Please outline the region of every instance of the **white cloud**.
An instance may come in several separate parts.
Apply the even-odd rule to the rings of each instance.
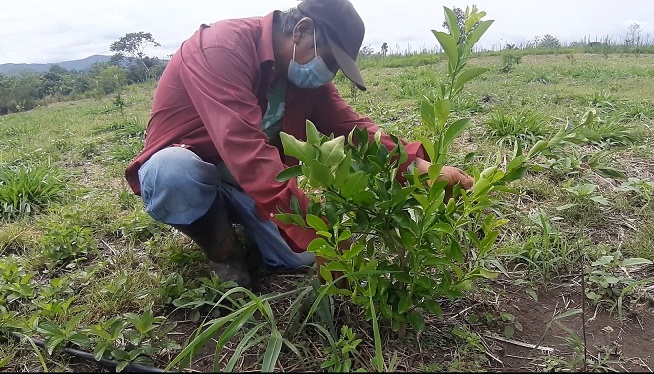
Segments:
[[[264,15],[275,9],[286,9],[297,4],[297,0],[244,0],[236,1],[200,0],[181,2],[164,2],[152,0],[122,0],[100,1],[62,0],[57,1],[19,0],[3,4],[0,14],[0,63],[51,62],[83,58],[93,54],[110,54],[109,44],[126,33],[140,31],[151,32],[162,47],[145,50],[149,54],[163,57],[171,53],[203,23],[211,23],[221,19]],[[369,44],[376,49],[385,41],[394,49],[398,44],[401,50],[410,45],[413,50],[437,46],[430,29],[440,29],[443,19],[442,5],[464,7],[473,3],[488,13],[487,18],[496,20],[481,42],[484,47],[508,42],[517,43],[549,33],[564,41],[578,40],[586,36],[602,38],[608,34],[617,37],[626,35],[628,25],[636,22],[641,24],[643,37],[654,32],[654,0],[533,0],[528,2],[520,0],[451,0],[444,2],[433,0],[351,0],[365,21],[367,35],[364,44]]]

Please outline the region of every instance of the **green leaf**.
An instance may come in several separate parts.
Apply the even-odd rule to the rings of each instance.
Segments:
[[[65,337],[57,337],[55,338],[50,338],[46,340],[45,345],[47,349],[48,354],[51,355],[56,347],[63,342],[64,338]]]
[[[322,163],[317,160],[307,160],[307,164],[310,168],[309,182],[312,186],[317,187],[329,188],[333,183],[334,177],[329,167]]]
[[[470,119],[465,118],[457,121],[449,126],[444,136],[443,143],[443,148],[448,147],[453,141],[467,126],[470,122]]]
[[[335,166],[339,165],[342,160],[346,157],[344,151],[344,143],[345,139],[344,136],[340,136],[324,143],[320,147],[320,153],[321,153],[319,161],[329,167]]]
[[[591,109],[586,112],[585,113],[582,117],[581,122],[582,126],[587,126],[591,125],[596,117],[596,111],[595,109]]]
[[[433,30],[432,31],[441,46],[448,57],[449,63],[453,70],[457,67],[459,55],[458,53],[457,42],[452,36],[446,33]]]
[[[322,135],[311,121],[307,120],[306,122],[306,126],[307,142],[312,145],[319,146],[320,144]]]
[[[78,326],[83,318],[86,316],[87,312],[81,312],[73,317],[73,318],[66,323],[66,331],[70,332]]]
[[[454,86],[454,92],[457,92],[462,89],[465,84],[470,81],[490,70],[487,68],[470,68],[460,73],[458,77]]]
[[[416,331],[423,331],[425,328],[425,322],[422,316],[415,310],[413,310],[407,314],[407,320]]]
[[[330,270],[325,266],[321,266],[319,271],[322,278],[327,282],[332,282],[333,280],[332,274]]]
[[[349,175],[341,189],[341,193],[345,199],[349,199],[356,194],[361,191],[366,187],[368,181],[368,177],[364,171],[358,171],[350,175]]]
[[[466,38],[466,45],[470,50],[476,44],[491,25],[495,21],[491,20],[483,21],[478,24],[474,29]]]
[[[528,153],[527,158],[530,159],[546,149],[549,144],[549,142],[544,140],[539,140],[530,150]]]
[[[284,182],[293,178],[295,178],[301,175],[303,175],[302,169],[302,165],[297,165],[286,169],[281,172],[276,176],[276,180],[279,182]]]
[[[466,33],[470,31],[475,25],[478,22],[486,15],[486,12],[482,11],[483,12],[476,12],[476,8],[477,7],[473,6],[473,11],[467,18],[465,22],[464,29]]]
[[[596,167],[595,169],[605,176],[611,177],[612,178],[626,180],[628,179],[628,175],[624,172],[620,170],[610,167],[606,167],[602,166],[604,167]]]
[[[100,361],[103,357],[105,352],[110,345],[110,343],[106,341],[104,341],[97,344],[94,350],[94,358],[96,361]]]
[[[346,156],[340,163],[337,167],[335,171],[334,186],[337,188],[341,188],[350,174],[350,171],[352,159],[352,152],[353,151],[349,150]]]
[[[588,128],[586,128],[582,127],[578,129],[580,133],[581,134],[588,139],[594,141],[600,141],[602,140],[602,136],[598,133],[595,131]]]
[[[323,231],[328,232],[329,230],[327,224],[320,218],[314,215],[308,214],[307,213],[306,220],[307,224],[313,228],[317,231]]]
[[[591,200],[596,202],[602,205],[607,206],[611,204],[609,202],[605,197],[601,196],[595,196],[591,197]]]
[[[79,346],[79,347],[86,348],[90,347],[91,343],[91,341],[88,336],[85,335],[80,333],[78,333],[73,335],[73,336],[69,338],[70,342]]]
[[[446,223],[438,223],[433,226],[433,229],[439,232],[444,232],[448,234],[452,235],[454,234],[454,230],[451,225],[450,225]]]
[[[406,293],[401,293],[400,296],[400,300],[398,306],[398,312],[399,314],[403,314],[407,312],[410,308],[412,305],[412,298],[410,294]]]
[[[351,238],[352,234],[350,230],[345,230],[339,235],[338,240],[339,242],[344,241]]]
[[[420,112],[422,121],[425,126],[433,132],[437,131],[436,130],[435,123],[436,117],[434,105],[425,97],[421,102]]]
[[[647,259],[641,258],[629,258],[622,260],[622,261],[620,265],[624,267],[640,265],[651,265],[652,261]]]
[[[357,256],[365,249],[365,245],[361,244],[358,244],[354,245],[343,253],[343,258],[347,260],[351,260]]]
[[[227,327],[217,340],[216,345],[215,351],[220,352],[225,345],[238,333],[242,330],[244,325],[251,319],[253,315],[257,310],[257,305],[253,304],[247,308],[244,312],[234,319],[232,323]],[[214,363],[214,371],[219,370]]]
[[[442,308],[440,307],[439,303],[434,300],[427,300],[425,305],[426,309],[433,313],[437,316],[442,316],[443,314]]]
[[[451,106],[451,102],[447,99],[442,99],[444,100],[437,101],[434,106],[436,119],[441,127],[447,120],[450,114]]]
[[[450,9],[448,7],[444,7],[446,19],[450,32],[453,38],[458,41],[460,37],[461,33],[461,31],[458,24],[458,18],[456,14]]]
[[[440,164],[431,164],[428,169],[428,172],[430,179],[433,183],[431,187],[432,191],[434,189],[440,189],[444,188],[447,184],[447,181],[442,181],[445,182],[441,187],[441,184],[435,183],[439,178],[441,175],[441,171],[444,165]]]
[[[416,133],[416,137],[421,143],[425,149],[430,161],[434,161],[436,157],[434,146],[430,139],[423,135],[417,134]]]
[[[274,329],[271,334],[269,342],[263,358],[262,367],[261,372],[273,372],[275,368],[281,350],[283,339],[280,333],[277,329]]]
[[[515,169],[522,166],[525,162],[527,158],[527,156],[521,155],[523,156],[518,156],[514,158],[514,159],[510,161],[506,168],[506,173],[508,174],[514,170]]]
[[[352,201],[357,204],[361,206],[368,206],[373,205],[376,201],[377,203],[377,198],[372,192],[365,190],[358,193],[353,197]]]
[[[492,187],[492,186],[489,180],[482,178],[475,182],[472,189],[474,194],[477,195],[482,195],[488,192]]]
[[[116,367],[116,372],[122,372],[126,366],[130,364],[130,362],[128,361],[121,361]]]
[[[317,238],[313,240],[312,240],[308,246],[306,251],[314,252],[318,254],[324,254],[326,248],[327,249],[331,249],[331,253],[333,250],[327,241],[323,238]]]
[[[514,329],[513,326],[509,325],[506,325],[504,329],[504,333],[505,337],[511,339],[514,333]]]
[[[313,161],[316,157],[316,151],[310,143],[304,142],[295,138],[294,136],[281,132],[280,137],[284,149],[284,153],[289,156],[294,157],[303,163],[307,164],[309,160]]]

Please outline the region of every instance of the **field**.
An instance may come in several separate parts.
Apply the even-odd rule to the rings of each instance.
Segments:
[[[529,145],[552,135],[569,120],[576,121],[591,107],[601,119],[593,124],[598,140],[568,145],[513,185],[521,192],[516,195],[503,194],[498,214],[508,220],[495,244],[496,261],[505,271],[497,279],[480,281],[461,300],[441,300],[443,315],[426,317],[426,329],[418,335],[410,327],[403,338],[386,328],[380,330],[385,367],[402,371],[650,371],[653,366],[654,341],[650,329],[654,321],[654,266],[654,225],[654,55],[635,56],[570,54],[566,55],[523,55],[520,62],[503,73],[501,56],[473,56],[468,64],[492,69],[468,85],[454,105],[455,115],[472,117],[472,126],[452,145],[451,163],[466,170],[493,165],[498,149],[512,149],[516,138]],[[124,167],[140,149],[155,84],[127,86],[119,96],[54,104],[23,113],[0,116],[0,328],[47,341],[52,354],[13,339],[0,343],[0,371],[98,371],[107,369],[62,353],[64,345],[93,352],[113,351],[114,360],[165,368],[191,340],[205,317],[218,316],[210,309],[228,288],[210,274],[201,252],[180,232],[151,220],[123,179]],[[298,334],[290,333],[300,308],[298,289],[309,302],[314,274],[261,274],[253,291],[258,295],[282,294],[269,301],[269,313],[255,313],[239,322],[247,326],[216,353],[214,341],[194,354],[187,369],[212,372],[216,354],[218,368],[252,372],[274,364],[275,371],[356,369],[375,370],[369,360],[376,355],[372,330],[354,304],[338,298]],[[420,99],[436,90],[435,80],[447,69],[441,56],[424,55],[361,60],[369,91],[355,93],[341,75],[336,82],[344,98],[362,115],[368,115],[387,132],[411,140],[428,133],[420,125]],[[284,345],[277,360],[263,354],[272,335],[291,339],[296,352]],[[361,342],[356,346],[352,337],[328,334],[327,322],[350,325]],[[263,338],[244,351],[237,344],[248,330]],[[11,205],[19,189],[33,193],[25,202]],[[249,299],[222,302],[238,311]]]

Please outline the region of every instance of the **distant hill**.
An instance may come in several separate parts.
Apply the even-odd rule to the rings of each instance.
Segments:
[[[20,71],[29,70],[39,73],[48,71],[52,65],[56,64],[68,70],[85,70],[90,68],[92,64],[99,62],[106,62],[110,60],[111,56],[101,55],[95,55],[82,59],[55,63],[35,64],[14,64],[12,63],[0,64],[0,74],[10,75],[19,73]]]

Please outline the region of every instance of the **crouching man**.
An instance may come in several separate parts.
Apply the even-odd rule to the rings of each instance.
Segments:
[[[146,210],[153,219],[173,226],[193,240],[205,253],[215,273],[223,280],[233,280],[245,287],[250,287],[251,279],[245,253],[238,240],[232,222],[242,224],[248,237],[256,244],[266,266],[292,269],[312,265],[317,259],[305,249],[316,236],[313,230],[285,224],[275,219],[279,207],[289,212],[292,195],[298,197],[302,209],[306,211],[308,199],[293,180],[282,183],[276,181],[276,175],[298,161],[284,157],[279,135],[283,131],[306,141],[306,120],[311,120],[323,134],[348,135],[355,127],[366,128],[372,138],[379,129],[370,119],[359,115],[341,98],[332,81],[339,69],[363,91],[365,86],[355,61],[364,38],[364,23],[348,0],[305,0],[286,12],[275,11],[263,17],[224,20],[210,25],[202,25],[176,52],[162,75],[155,92],[144,148],[126,169],[126,178],[131,189],[142,198]],[[430,165],[420,144],[403,142],[410,157],[401,170],[413,163],[421,173],[426,173]],[[471,188],[472,179],[460,169],[446,166],[441,174],[451,187],[459,183],[465,188]],[[391,150],[395,145],[386,134],[381,141]]]

